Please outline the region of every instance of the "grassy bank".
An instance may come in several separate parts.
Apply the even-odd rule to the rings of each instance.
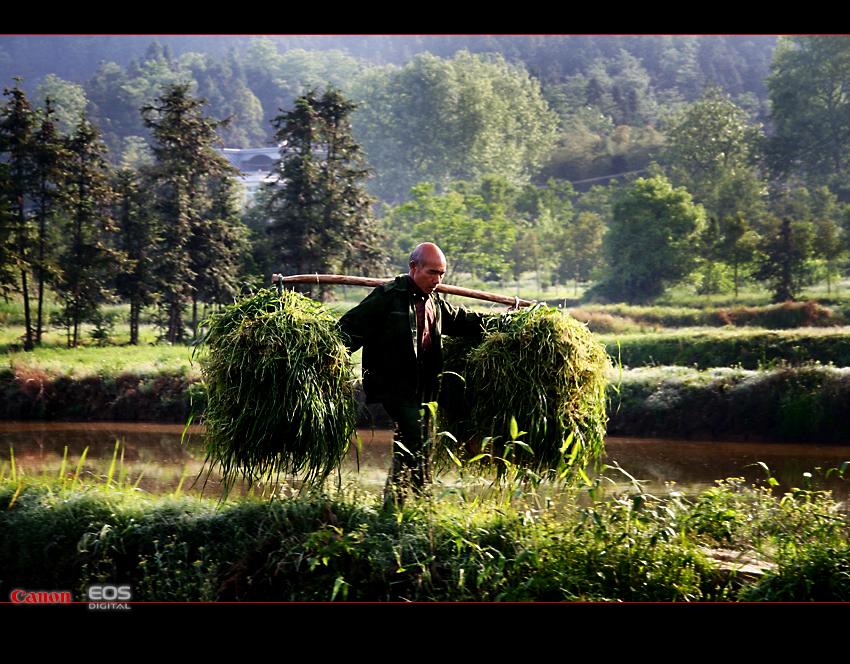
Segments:
[[[665,306],[642,306],[621,304],[595,305],[590,304],[568,309],[571,314],[589,326],[593,332],[637,332],[652,331],[661,328],[704,327],[758,327],[770,329],[790,329],[802,327],[831,327],[847,325],[849,320],[850,305],[827,307],[814,301],[806,301],[760,306],[711,307],[702,308]]]
[[[757,438],[846,443],[850,442],[850,422],[846,414],[850,398],[850,368],[810,366],[760,371],[725,368],[703,371],[682,367],[657,367],[624,371],[618,393],[611,396],[609,433],[616,435],[705,438],[753,437]]]
[[[609,353],[629,368],[651,365],[674,365],[704,368],[720,367],[765,368],[784,364],[799,365],[816,362],[838,366],[850,366],[850,327],[836,328],[809,328],[773,331],[753,329],[708,330],[700,329],[640,334],[600,335]]]
[[[606,498],[599,494],[605,483],[590,486],[546,507],[529,500],[498,496],[467,502],[458,494],[409,505],[400,514],[381,512],[373,500],[348,493],[308,495],[269,503],[246,499],[221,505],[197,498],[153,497],[121,489],[6,479],[0,486],[0,597],[6,598],[12,588],[70,589],[76,599],[84,599],[87,585],[100,582],[130,584],[135,601],[237,600],[248,601],[319,601],[342,600],[393,601],[555,601],[850,600],[850,531],[847,516],[827,493],[798,489],[780,497],[735,479],[691,499],[675,493],[661,498],[635,490]],[[718,560],[743,555],[759,560],[759,572],[731,571]]]
[[[205,394],[201,386],[199,368],[190,362],[191,349],[183,346],[140,346],[120,348],[113,347],[68,349],[44,348],[28,353],[10,353],[6,355],[8,366],[0,370],[0,417],[7,419],[70,419],[184,421],[189,415],[193,401],[202,409]]]
[[[793,440],[850,443],[850,420],[845,416],[850,397],[850,369],[814,365],[758,370],[719,368],[702,371],[687,367],[668,366],[628,369],[610,376],[609,434],[717,439],[732,437],[751,437],[767,440]],[[84,362],[78,368],[71,364],[19,363],[0,371],[0,419],[152,421],[185,423],[193,410],[197,419],[206,404],[205,388],[196,371],[178,351],[174,356],[167,356],[158,364],[155,360],[137,370],[127,356],[124,363],[111,365],[112,360]],[[360,426],[383,425],[383,421],[373,422],[364,410]],[[37,353],[26,357],[35,360]]]

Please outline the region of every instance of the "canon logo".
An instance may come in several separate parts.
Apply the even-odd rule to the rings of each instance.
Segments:
[[[72,602],[71,593],[67,591],[29,591],[21,589],[14,589],[10,594],[10,601],[14,604],[69,604]]]

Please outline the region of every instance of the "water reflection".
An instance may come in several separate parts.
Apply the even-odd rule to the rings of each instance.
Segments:
[[[168,424],[98,422],[94,423],[32,422],[0,421],[0,470],[9,476],[12,447],[17,469],[32,475],[58,473],[66,445],[68,449],[67,468],[72,474],[83,451],[88,448],[86,461],[81,473],[92,478],[103,478],[114,455],[116,441],[122,442],[124,476],[126,483],[153,492],[172,492],[184,477],[183,488],[187,490],[197,476],[205,477],[204,466],[203,427],[190,427],[185,434],[183,426]],[[716,479],[741,476],[752,482],[765,478],[764,468],[754,465],[763,461],[780,482],[779,490],[805,486],[807,472],[817,477],[819,468],[824,471],[850,459],[850,446],[727,442],[608,437],[606,463],[617,463],[635,477],[647,481],[645,489],[652,492],[664,492],[672,482],[676,489],[691,493],[713,486]],[[353,445],[339,477],[344,482],[354,481],[371,491],[379,491],[386,477],[391,447],[391,432],[384,430],[359,430],[361,445]],[[848,498],[848,483],[832,478],[826,485],[841,500]],[[221,490],[219,478],[214,472],[208,479],[204,495],[218,495]],[[192,492],[200,492],[200,481]],[[609,471],[611,478],[621,477]]]

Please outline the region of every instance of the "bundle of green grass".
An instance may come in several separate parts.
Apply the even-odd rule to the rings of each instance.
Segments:
[[[322,481],[341,462],[355,431],[357,410],[350,356],[341,339],[335,316],[320,304],[296,292],[284,291],[280,296],[274,289],[264,289],[252,296],[237,302],[205,321],[208,331],[203,341],[200,362],[208,393],[208,401],[204,416],[206,428],[207,461],[219,466],[226,488],[239,478],[252,482],[289,475],[300,477],[305,482]]]
[[[606,400],[607,375],[612,363],[603,345],[595,339],[586,326],[559,309],[538,305],[486,320],[483,340],[475,344],[451,338],[445,339],[444,372],[438,410],[438,427],[450,432],[463,444],[458,451],[447,436],[437,437],[435,459],[445,461],[449,450],[462,461],[481,463],[500,474],[512,468],[524,468],[541,475],[572,479],[603,454],[607,421]]]

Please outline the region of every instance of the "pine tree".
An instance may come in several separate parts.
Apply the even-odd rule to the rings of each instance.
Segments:
[[[116,287],[119,295],[130,303],[130,345],[139,344],[139,331],[141,311],[143,307],[154,302],[155,286],[152,268],[152,263],[155,252],[156,236],[155,220],[148,206],[140,176],[134,171],[126,169],[117,173],[114,186],[115,196],[115,217],[119,231],[118,246],[126,257],[125,268],[116,276]]]
[[[371,211],[372,200],[362,186],[369,173],[360,146],[353,140],[349,116],[356,106],[331,87],[320,97],[315,89],[296,99],[294,109],[275,118],[276,138],[282,150],[278,170],[278,182],[272,186],[268,212],[272,222],[269,231],[281,270],[298,273],[382,270],[386,260],[381,237]],[[322,298],[329,297],[329,289],[322,287]]]
[[[6,216],[10,223],[9,235],[14,247],[9,255],[20,277],[19,288],[23,298],[25,322],[24,351],[33,350],[34,338],[31,312],[28,274],[32,266],[32,232],[30,214],[30,194],[32,186],[32,139],[35,123],[34,114],[24,92],[20,87],[20,79],[16,79],[16,86],[12,89],[4,89],[4,95],[11,97],[0,113],[0,154],[6,154],[5,161],[7,165],[4,187]]]
[[[98,306],[107,299],[109,293],[108,284],[121,255],[109,246],[108,238],[115,230],[110,213],[112,193],[108,166],[105,158],[106,148],[96,128],[84,116],[66,143],[68,155],[64,202],[66,216],[64,234],[66,242],[58,258],[58,268],[55,282],[63,307],[63,317],[69,347],[76,347],[80,340],[80,329],[83,322],[91,321],[98,314]]]
[[[35,343],[40,346],[44,327],[43,320],[44,287],[51,268],[51,259],[53,252],[48,245],[51,229],[49,225],[53,221],[60,203],[62,181],[64,176],[63,165],[69,157],[56,127],[56,119],[52,101],[48,98],[37,130],[34,135],[32,148],[33,174],[33,205],[37,224],[36,253],[34,264],[37,281],[37,313],[35,331]]]
[[[225,304],[237,294],[240,271],[246,254],[249,250],[248,229],[240,220],[238,198],[240,194],[238,184],[228,172],[212,176],[207,181],[207,205],[203,223],[194,225],[190,248],[191,271],[196,275],[193,284],[192,305],[192,330],[197,331],[198,319],[197,306],[200,301],[208,303]]]
[[[184,340],[183,307],[191,301],[195,310],[200,295],[199,280],[206,278],[201,269],[207,263],[213,265],[230,255],[213,254],[207,259],[200,259],[197,254],[220,230],[211,220],[210,179],[231,176],[238,172],[213,147],[218,141],[217,129],[225,122],[207,119],[202,112],[203,100],[190,96],[188,84],[168,85],[154,104],[142,107],[142,115],[146,126],[151,130],[155,163],[148,172],[155,185],[155,205],[161,231],[158,248],[157,275],[165,316],[165,337],[171,344]]]

